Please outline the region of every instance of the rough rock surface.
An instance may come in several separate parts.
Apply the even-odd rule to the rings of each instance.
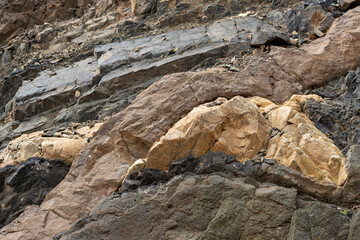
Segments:
[[[155,171],[151,169],[142,170],[129,176],[125,182],[132,183],[134,187],[112,194],[102,201],[90,212],[89,216],[80,220],[67,231],[57,235],[55,239],[83,239],[90,236],[102,239],[122,238],[137,239],[163,239],[310,239],[314,237],[318,239],[355,239],[354,235],[358,231],[357,217],[351,218],[352,214],[350,210],[321,202],[314,198],[302,194],[294,188],[274,185],[264,172],[276,165],[270,159],[259,165],[249,161],[244,165],[236,161],[234,156],[228,156],[222,153],[214,153],[210,152],[200,158],[191,157],[174,162],[170,166],[168,172]],[[263,183],[246,178],[257,174]],[[125,225],[129,222],[136,223],[135,228],[130,228]],[[192,172],[199,175],[189,174]]]
[[[67,173],[70,167],[61,161],[51,161],[41,158],[31,158],[22,163],[17,167],[10,165],[0,169],[0,202],[1,206],[0,215],[0,228],[7,224],[8,224],[20,215],[28,205],[40,205],[47,193],[60,183]]]
[[[9,144],[0,154],[0,166],[4,167],[7,165],[16,165],[26,160],[31,157],[41,157],[52,160],[57,159],[64,161],[68,164],[72,163],[78,154],[85,146],[90,138],[94,135],[101,125],[99,122],[91,128],[89,126],[79,127],[75,130],[71,129],[65,129],[58,131],[55,129],[47,132],[41,131],[28,134],[24,134],[9,143]]]
[[[345,162],[345,158],[341,152],[327,136],[317,129],[307,116],[301,112],[300,106],[305,102],[309,100],[320,103],[324,101],[319,96],[313,95],[306,96],[294,95],[291,99],[283,104],[283,106],[277,106],[265,99],[256,98],[252,99],[263,111],[266,115],[272,128],[271,138],[268,143],[266,158],[273,158],[278,162],[297,170],[307,175],[312,176],[318,179],[323,180],[331,181],[339,185],[343,184],[347,177]]]
[[[244,161],[253,157],[262,149],[266,147],[271,128],[267,121],[261,114],[256,105],[251,103],[240,97],[235,97],[228,101],[224,98],[220,98],[215,101],[200,106],[191,111],[188,115],[178,122],[157,142],[152,147],[149,152],[146,163],[146,168],[167,169],[171,161],[188,156],[201,156],[210,151],[221,151],[231,155],[235,155],[238,161]]]
[[[307,88],[327,82],[338,76],[344,75],[348,71],[360,65],[358,56],[359,42],[356,37],[359,31],[359,8],[354,8],[335,21],[326,36],[298,49],[291,49],[273,48],[270,54],[270,58],[262,58],[255,60],[243,71],[236,73],[194,73],[176,74],[164,77],[140,94],[130,106],[123,110],[102,126],[100,130],[74,163],[68,175],[54,190],[49,193],[40,208],[45,211],[49,210],[57,213],[53,220],[64,218],[64,222],[74,221],[85,216],[101,199],[119,186],[130,165],[139,158],[145,158],[151,146],[178,121],[198,105],[220,97],[230,98],[238,95],[249,96],[257,95],[281,102],[303,88]],[[10,224],[3,228],[2,239],[10,238],[19,231],[15,229],[15,225]],[[33,219],[31,211],[25,211],[20,217],[19,221],[25,218]],[[323,185],[319,187],[308,187],[323,193],[330,190]],[[38,231],[56,234],[48,225]],[[348,193],[343,196],[350,202],[357,198],[352,194]],[[339,189],[333,185],[332,190]]]
[[[360,143],[360,116],[359,111],[360,107],[360,103],[359,99],[360,95],[360,67],[357,70],[349,72],[345,77],[338,78],[323,87],[312,90],[312,92],[321,96],[326,100],[322,102],[316,102],[309,100],[302,105],[303,110],[321,131],[334,141],[336,145],[346,153],[351,146]]]
[[[35,26],[21,33],[14,33],[0,50],[1,60],[0,73],[1,149],[14,137],[59,125],[105,118],[120,112],[105,123],[73,164],[69,173],[62,182],[48,194],[41,206],[30,206],[15,220],[0,231],[0,239],[51,239],[55,234],[63,232],[76,221],[86,216],[102,199],[120,186],[126,174],[130,174],[134,185],[151,183],[148,177],[167,182],[168,173],[158,170],[131,171],[143,165],[133,165],[136,160],[145,158],[152,145],[176,123],[196,107],[220,97],[232,98],[240,95],[246,97],[258,95],[279,104],[295,93],[324,84],[359,66],[359,8],[354,8],[343,15],[333,0],[310,0],[311,4],[304,4],[296,14],[294,26],[306,32],[289,31],[290,22],[286,22],[286,11],[291,9],[296,1],[235,1],[201,1],[179,0],[159,1],[156,15],[144,13],[140,16],[131,16],[130,1],[105,0],[90,5],[81,18]],[[195,206],[206,211],[202,218],[209,212],[217,212],[204,226],[210,231],[188,229],[177,231],[173,224],[168,228],[181,236],[205,234],[203,238],[215,238],[243,229],[244,238],[258,238],[270,237],[277,239],[306,237],[310,231],[317,239],[357,235],[356,218],[347,220],[354,211],[345,210],[359,204],[359,146],[352,144],[346,158],[348,177],[343,186],[317,180],[266,158],[264,150],[245,164],[233,161],[233,157],[220,157],[229,163],[219,165],[219,170],[234,163],[242,170],[229,177],[222,174],[184,177],[194,180],[221,178],[221,182],[235,182],[236,186],[253,186],[254,194],[240,195],[250,199],[241,210],[231,208],[230,214],[225,214],[229,202],[221,201],[221,208],[213,201],[214,211]],[[226,232],[222,234],[224,216],[244,210],[253,209],[248,218],[234,227],[230,221]],[[284,209],[275,202],[282,202],[282,195],[273,194],[272,190],[294,194],[290,206],[299,208],[298,217],[294,217],[295,212]],[[90,218],[86,218],[75,226],[76,234],[88,234],[83,229],[93,225],[86,224]],[[54,80],[58,87],[64,87],[67,92],[57,91],[42,82],[41,78]],[[86,80],[70,72],[77,68],[92,69],[97,72],[86,72]],[[212,65],[216,66],[203,72],[191,72],[166,75],[170,73],[207,68]],[[48,4],[54,11],[69,7],[55,2]],[[141,189],[162,189],[159,196],[168,190],[165,184],[157,187],[146,187]],[[7,3],[16,4],[22,1],[0,1],[0,12]],[[144,210],[142,203],[123,211]],[[93,228],[95,232],[112,226],[100,224]],[[111,230],[97,235],[101,239],[112,235]],[[67,79],[62,83],[55,75],[65,73]],[[273,47],[279,44],[279,39],[292,47]],[[212,159],[216,166],[208,169],[217,172],[218,160]],[[322,211],[316,215],[311,215],[317,205]],[[319,224],[323,217],[330,218],[329,223]],[[164,229],[160,223],[154,238]],[[156,202],[151,211],[156,214],[154,210],[162,203]],[[63,237],[75,236],[74,229]],[[312,203],[305,205],[298,203],[302,199]],[[222,200],[233,191],[225,190]],[[127,178],[122,186],[132,186]],[[210,22],[231,15],[229,19]],[[203,196],[212,191],[210,186],[205,186],[208,190]],[[185,33],[191,33],[192,38],[185,38]],[[127,221],[117,229],[130,225]],[[192,184],[191,196],[197,184]],[[138,212],[137,217],[144,219],[143,214]],[[177,198],[170,190],[167,195]],[[338,213],[330,204],[340,208]],[[117,215],[105,214],[109,219]],[[236,228],[244,224],[251,224],[243,228]],[[144,199],[153,197],[144,193]],[[193,210],[184,206],[184,212]],[[155,223],[149,220],[143,226]],[[275,24],[275,28],[262,20]],[[290,40],[286,35],[286,30],[291,36]],[[87,1],[73,1],[79,4]],[[39,4],[32,11],[44,5]]]

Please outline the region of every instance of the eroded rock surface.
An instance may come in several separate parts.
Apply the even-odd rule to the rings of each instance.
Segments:
[[[294,188],[275,185],[270,183],[276,179],[270,172],[277,174],[286,178],[287,174],[279,173],[280,168],[272,172],[273,167],[277,168],[275,162],[268,160],[258,164],[249,161],[244,165],[236,161],[234,156],[228,156],[222,153],[215,153],[209,152],[205,156],[198,158],[191,157],[174,162],[170,165],[168,172],[156,171],[152,169],[146,169],[135,172],[124,182],[127,188],[119,193],[113,193],[101,202],[90,212],[89,216],[82,219],[67,231],[57,235],[56,239],[82,239],[88,236],[95,236],[102,239],[109,239],[120,236],[120,238],[141,239],[145,236],[149,239],[176,239],[180,238],[211,239],[303,239],[314,237],[318,239],[353,239],[354,235],[359,229],[351,210],[334,205],[323,203],[314,198],[302,194]],[[136,231],[125,226],[129,222],[136,223]],[[258,177],[261,182],[244,177]],[[134,188],[129,188],[129,184],[133,184]]]
[[[0,169],[0,202],[1,206],[0,215],[0,228],[11,222],[21,214],[27,205],[40,205],[47,193],[60,183],[67,173],[70,167],[63,162],[58,160],[54,161],[49,161],[42,158],[31,158],[22,163],[17,167],[10,165]]]
[[[210,151],[221,151],[231,155],[235,155],[238,161],[244,161],[253,157],[262,149],[266,147],[271,128],[267,121],[261,114],[256,105],[251,103],[240,97],[235,97],[228,101],[226,99],[220,98],[215,101],[200,106],[191,111],[187,116],[178,122],[157,142],[150,149],[146,164],[147,168],[167,169],[171,161],[188,156],[201,156]]]
[[[324,102],[316,102],[309,100],[303,104],[303,109],[318,128],[334,141],[336,145],[346,153],[349,147],[360,143],[360,134],[359,130],[360,118],[359,114],[360,104],[359,98],[360,96],[360,74],[359,76],[360,69],[349,72],[345,77],[341,77],[320,88],[311,91],[325,98]]]
[[[1,239],[50,239],[57,233],[65,232],[72,223],[85,217],[104,197],[119,188],[130,167],[136,160],[146,158],[152,145],[168,132],[170,128],[195,108],[220,97],[230,99],[236,96],[260,96],[279,104],[288,99],[292,94],[324,84],[359,66],[359,8],[352,9],[334,21],[325,36],[299,48],[270,47],[261,45],[258,50],[271,49],[270,53],[264,53],[250,62],[244,70],[228,66],[229,71],[222,72],[215,70],[181,73],[160,77],[169,73],[186,71],[205,61],[241,53],[250,49],[252,40],[261,40],[260,44],[278,44],[284,32],[272,26],[259,21],[264,16],[245,16],[224,20],[205,27],[197,25],[182,26],[174,30],[188,29],[169,33],[162,33],[143,19],[159,16],[158,26],[172,26],[176,23],[198,19],[198,24],[227,15],[228,7],[249,9],[260,1],[252,1],[211,3],[205,7],[200,4],[193,8],[190,1],[160,1],[157,15],[143,15],[130,21],[121,21],[118,26],[112,25],[120,15],[105,16],[89,20],[91,14],[103,14],[112,5],[106,0],[100,10],[89,13],[88,17],[63,25],[66,35],[60,34],[61,29],[52,25],[42,26],[31,34],[36,42],[26,45],[10,45],[1,51],[3,66],[9,66],[3,75],[11,75],[4,83],[1,100],[8,115],[2,115],[3,125],[0,132],[2,146],[14,136],[73,121],[87,121],[117,114],[104,124],[96,135],[75,160],[69,173],[62,182],[50,193],[39,207],[29,207],[14,221],[3,228],[0,233]],[[195,230],[183,230],[193,219],[181,217],[173,219],[186,222],[177,228],[178,223],[156,229],[127,233],[129,237],[147,233],[156,238],[163,230],[186,237],[197,236],[216,239],[223,235],[231,238],[229,233],[246,238],[258,238],[271,237],[277,239],[305,235],[310,231],[321,240],[321,231],[314,229],[312,209],[301,212],[302,216],[294,220],[294,207],[302,194],[311,196],[311,201],[320,204],[325,216],[336,222],[343,223],[344,229],[331,225],[325,229],[325,236],[356,236],[356,224],[348,228],[347,219],[337,216],[330,205],[325,206],[323,202],[352,207],[359,203],[358,174],[358,152],[353,145],[347,158],[350,173],[343,187],[309,177],[300,172],[266,159],[263,150],[257,161],[246,161],[244,167],[246,179],[216,175],[220,182],[231,182],[218,192],[221,200],[213,211],[202,207],[200,201],[189,200],[189,205],[216,214],[207,216],[203,225]],[[94,50],[99,59],[92,58],[89,67],[100,71],[85,80],[85,84],[77,83],[76,76],[69,75],[69,96],[45,86],[39,86],[44,90],[47,104],[33,104],[37,101],[30,94],[16,102],[11,100],[19,88],[24,89],[26,84],[21,87],[23,80],[39,79],[35,76],[41,70],[55,66],[65,66],[69,68],[55,69],[46,76],[56,80],[56,74],[65,69],[71,71],[76,65],[66,66],[67,62],[81,61],[91,54],[95,41],[102,44]],[[117,224],[101,225],[102,215],[92,218],[95,209],[89,217],[80,222],[63,237],[85,237],[87,229],[100,238],[113,237],[125,224],[112,230],[100,232]],[[12,67],[13,60],[29,47],[46,50],[47,59],[30,60],[23,70]],[[101,39],[110,39],[117,30],[120,35],[130,32],[134,25],[134,33],[117,39],[136,36],[147,30],[151,31],[150,36],[140,37],[119,43],[103,44]],[[310,11],[314,20],[315,30],[325,19],[332,20],[335,10],[331,11],[333,16],[325,16],[323,11]],[[249,186],[254,193],[239,195],[227,201],[225,197],[233,192],[227,190],[233,186],[243,189]],[[211,176],[190,176],[191,183],[205,181],[218,182]],[[227,207],[233,200],[247,198],[241,210]],[[285,129],[289,121],[302,119],[292,109],[283,121]],[[228,209],[235,214],[236,228],[222,216]],[[343,183],[343,179],[331,174],[317,178]],[[154,170],[146,176],[162,179],[164,171]],[[149,211],[155,214],[162,213],[157,201]],[[178,41],[182,34],[190,32],[194,38]],[[159,201],[168,186],[159,184],[154,191],[161,188]],[[134,172],[128,176],[134,176],[135,185],[143,180]],[[159,219],[172,219],[167,209]],[[138,204],[128,211],[142,210],[145,205]],[[287,5],[287,1],[274,1],[272,5]],[[297,224],[308,220],[303,232]],[[188,189],[192,197],[196,186],[192,184]],[[111,219],[118,216],[111,216],[104,207],[105,217]],[[140,195],[146,204],[151,195]],[[291,196],[291,201],[282,201],[284,195]],[[64,57],[57,58],[59,50],[64,51]],[[130,10],[118,9],[121,16]],[[168,9],[172,9],[174,15],[163,13]],[[183,206],[175,209],[193,212]],[[272,11],[274,19],[282,15]],[[150,51],[151,40],[156,48]],[[229,228],[223,231],[224,220]],[[53,101],[62,95],[61,102]],[[68,46],[73,46],[74,51],[68,51]],[[207,191],[205,195],[212,189],[206,184]],[[269,108],[276,104],[267,102]],[[21,122],[14,121],[15,114]]]
[[[4,167],[7,165],[16,165],[26,160],[31,157],[41,157],[52,160],[58,159],[63,161],[68,164],[71,164],[79,153],[94,135],[101,125],[101,123],[97,123],[91,128],[88,126],[79,127],[75,129],[64,129],[57,131],[57,129],[53,129],[45,132],[41,131],[28,134],[24,134],[9,143],[9,144],[0,154],[0,166]]]

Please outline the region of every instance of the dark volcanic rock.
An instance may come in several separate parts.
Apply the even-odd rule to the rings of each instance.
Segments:
[[[17,167],[10,165],[0,169],[0,202],[1,206],[0,213],[0,228],[9,223],[21,214],[26,206],[34,204],[39,206],[48,192],[61,182],[69,170],[69,166],[58,160],[51,161],[41,158],[31,158],[22,163]]]
[[[347,151],[350,146],[360,143],[360,67],[355,71],[351,71],[344,77],[338,78],[323,87],[312,90],[312,92],[321,96],[326,99],[322,102],[308,101],[303,105],[303,109],[318,128],[330,137],[338,147]]]
[[[227,155],[222,152],[211,152],[211,151],[200,157],[195,157],[191,156],[171,162],[168,171],[161,171],[157,169],[149,169],[149,168],[136,171],[128,175],[121,187],[121,191],[133,190],[141,186],[158,184],[159,183],[168,181],[172,177],[182,174],[199,174],[224,173],[229,174],[232,176],[256,176],[258,173],[261,165],[250,160],[243,164],[240,162],[236,161],[235,156]],[[264,159],[264,165],[271,165],[275,163],[272,159]]]

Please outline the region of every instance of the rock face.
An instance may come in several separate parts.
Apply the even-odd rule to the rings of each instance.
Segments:
[[[357,217],[351,218],[351,210],[344,208],[338,208],[334,205],[323,203],[313,198],[299,194],[295,188],[278,186],[271,183],[265,172],[274,166],[274,162],[269,161],[258,165],[249,161],[244,165],[236,161],[234,156],[228,156],[222,153],[214,153],[210,152],[200,158],[189,157],[172,163],[167,173],[148,169],[142,170],[129,176],[127,181],[136,182],[138,187],[112,194],[101,202],[90,212],[89,216],[82,219],[66,232],[58,234],[56,239],[83,239],[89,236],[101,239],[123,238],[134,239],[143,239],[143,235],[148,239],[305,239],[310,236],[319,239],[353,239],[354,234],[358,231]],[[262,182],[252,181],[246,181],[245,176],[255,176],[257,171]],[[136,224],[133,229],[126,226],[129,221]],[[167,182],[166,174],[173,177]],[[138,180],[131,180],[136,174]],[[188,174],[192,172],[202,175]]]
[[[53,21],[56,19],[66,19],[83,14],[85,8],[88,3],[92,2],[91,0],[79,1],[70,1],[68,0],[60,2],[44,0],[38,1],[33,0],[29,1],[7,1],[2,1],[0,10],[1,14],[0,29],[0,44],[3,44],[6,39],[12,35],[16,36],[19,31],[24,29],[24,27],[30,27],[44,23],[46,21]]]
[[[302,89],[328,82],[337,76],[344,75],[347,71],[360,65],[358,57],[359,42],[356,35],[359,31],[359,8],[355,8],[334,21],[326,36],[298,49],[273,48],[269,58],[258,58],[252,61],[245,70],[237,73],[186,73],[169,75],[156,82],[139,95],[130,106],[120,112],[109,121],[103,125],[97,134],[73,164],[72,168],[67,176],[54,190],[49,193],[40,207],[41,211],[53,211],[57,213],[51,220],[66,223],[84,217],[102,198],[118,188],[128,168],[135,160],[146,157],[151,146],[157,141],[178,121],[195,107],[199,105],[221,97],[231,98],[238,95],[247,96],[257,95],[281,102]],[[17,234],[26,231],[17,229],[15,225],[10,224],[3,228],[2,239],[10,239]],[[339,188],[333,186],[328,188],[326,184],[310,187],[323,194],[325,190],[334,191]],[[39,232],[46,232],[48,237],[52,237],[55,233],[50,226],[44,226]],[[31,210],[25,212],[19,217],[19,221],[26,219],[34,219]],[[357,198],[352,194],[348,193],[344,195],[350,202]],[[293,177],[303,185],[302,177]]]
[[[73,163],[71,169],[63,181],[47,194],[40,206],[28,206],[16,220],[3,227],[0,233],[1,239],[50,239],[60,232],[57,238],[126,238],[148,238],[158,239],[169,233],[168,238],[177,238],[230,239],[234,237],[248,239],[297,239],[310,233],[319,238],[356,236],[357,226],[346,212],[360,203],[358,146],[352,145],[345,160],[341,152],[301,114],[301,99],[279,106],[294,94],[322,85],[360,66],[359,54],[360,8],[354,8],[332,22],[335,10],[331,15],[313,6],[300,14],[308,12],[316,35],[319,26],[329,26],[326,35],[299,48],[276,47],[272,45],[293,44],[294,40],[287,38],[286,29],[276,28],[260,20],[263,16],[259,13],[256,17],[246,13],[206,25],[208,20],[228,16],[233,12],[258,6],[269,5],[268,1],[159,1],[157,14],[126,18],[131,13],[123,0],[114,15],[100,16],[110,8],[107,0],[100,11],[93,10],[81,19],[75,19],[60,25],[45,24],[17,38],[1,49],[2,61],[0,75],[7,77],[1,83],[1,146],[5,147],[7,141],[22,134],[68,124],[72,121],[85,122],[112,116],[90,141]],[[280,163],[289,159],[276,154],[283,147],[272,142],[274,159],[269,159],[264,151],[249,150],[246,163],[235,161],[235,157],[219,154],[203,157],[198,168],[190,167],[190,174],[180,171],[188,161],[197,163],[201,157],[188,157],[172,169],[179,169],[180,175],[174,177],[165,171],[142,169],[144,162],[137,160],[146,158],[152,146],[178,122],[197,107],[220,97],[231,99],[236,96],[267,98],[255,112],[260,119],[268,119],[265,129],[273,128],[269,135],[280,140],[285,136],[295,145],[291,150],[306,152],[308,166],[317,166],[313,168],[302,165],[302,158],[291,162],[292,169]],[[243,68],[224,66],[221,71],[215,70],[234,57],[246,61]],[[234,127],[221,120],[235,131],[220,130],[214,139],[225,139],[223,133],[232,134],[239,138],[243,132],[236,132]],[[200,72],[184,72],[208,64],[216,67]],[[314,142],[323,147],[312,156],[309,150]],[[273,6],[286,6],[291,1],[272,1]],[[119,188],[124,189],[120,197],[108,196]],[[329,223],[315,224],[324,217],[330,218]],[[344,176],[344,161],[348,164],[347,180]],[[311,132],[317,133],[315,137],[300,138]],[[15,60],[22,54],[26,60],[29,55],[28,62]],[[153,179],[159,182],[158,186],[147,186]],[[49,78],[55,86],[65,91],[59,91],[48,84]],[[228,101],[210,109],[221,109]],[[78,219],[82,219],[72,229],[66,231]],[[274,11],[274,19],[284,13]],[[311,213],[318,208],[322,210],[315,216]],[[219,150],[211,143],[207,149]],[[261,144],[268,140],[268,136],[259,140]],[[252,53],[261,55],[250,60]],[[277,25],[282,27],[284,22],[280,19]],[[249,108],[255,105],[246,100]],[[338,212],[333,207],[343,206]],[[287,132],[297,136],[292,139]],[[330,149],[330,154],[320,154]],[[333,6],[326,1],[327,8]],[[307,202],[301,206],[300,200]]]
[[[146,165],[148,168],[167,169],[171,161],[188,156],[201,156],[210,151],[221,151],[231,155],[235,155],[238,161],[244,161],[253,157],[262,149],[266,147],[267,142],[271,127],[254,104],[247,102],[243,97],[236,97],[228,101],[226,99],[220,98],[215,101],[200,106],[191,111],[187,116],[178,122],[157,142],[153,145],[149,152]]]
[[[15,167],[10,165],[0,169],[0,202],[1,206],[0,215],[0,228],[7,224],[8,224],[20,215],[28,205],[40,205],[47,193],[60,183],[67,173],[70,167],[71,166],[65,164],[61,161],[51,161],[41,158],[31,158],[17,167]]]
[[[186,177],[180,176],[171,180],[166,187],[162,185],[151,189],[149,194],[133,193],[127,193],[120,196],[114,195],[106,199],[91,212],[90,217],[81,221],[84,223],[72,229],[73,233],[65,235],[59,239],[82,239],[86,236],[92,236],[100,239],[105,230],[95,226],[103,226],[105,222],[108,227],[106,231],[109,239],[116,237],[120,238],[141,239],[145,236],[149,239],[246,239],[284,239],[290,226],[289,222],[295,207],[296,190],[272,186],[261,185],[257,187],[245,183],[239,179],[228,179],[215,174],[208,176],[190,176]],[[136,223],[136,227],[131,229],[125,227],[126,223],[130,221]],[[276,219],[266,219],[270,213],[277,213]],[[116,205],[120,207],[111,211],[110,207]],[[186,230],[188,225],[192,225],[191,230]],[[146,211],[146,215],[138,214],[137,213]],[[133,209],[125,214],[125,210]],[[265,231],[268,238],[263,236]],[[198,190],[194,191],[194,185]],[[141,205],[135,204],[140,201]],[[110,210],[112,215],[107,214]],[[151,199],[152,195],[157,197]]]

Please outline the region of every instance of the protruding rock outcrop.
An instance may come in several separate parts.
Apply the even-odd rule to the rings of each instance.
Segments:
[[[241,97],[236,97],[229,100],[220,98],[215,101],[200,106],[191,111],[188,115],[178,122],[157,142],[152,147],[149,152],[146,165],[148,168],[167,169],[171,161],[188,156],[201,156],[210,151],[221,151],[230,155],[235,155],[238,161],[244,161],[253,157],[262,149],[266,147],[271,128],[267,121],[261,114],[255,104],[247,101]]]

